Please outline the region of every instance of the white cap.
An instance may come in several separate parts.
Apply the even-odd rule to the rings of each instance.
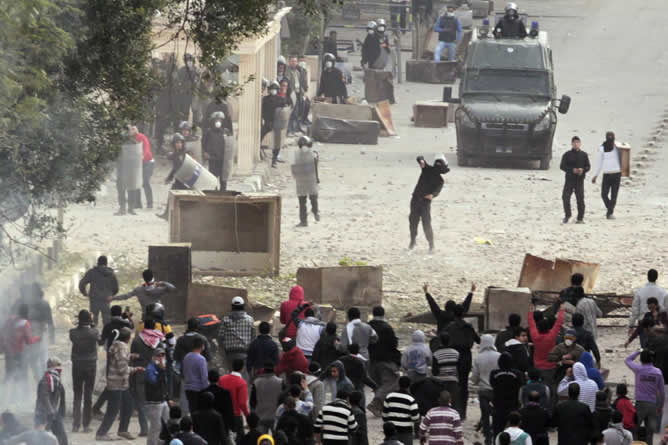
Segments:
[[[238,306],[242,306],[245,304],[244,299],[240,296],[235,296],[232,300],[232,305]]]

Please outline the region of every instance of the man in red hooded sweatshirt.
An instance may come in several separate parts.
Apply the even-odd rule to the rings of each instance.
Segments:
[[[279,363],[276,365],[275,370],[276,375],[286,374],[288,378],[293,372],[298,371],[307,374],[308,372],[309,364],[302,350],[296,346],[296,341],[286,336],[281,342],[283,350],[279,358]]]
[[[310,305],[309,303],[304,301],[304,291],[302,287],[296,284],[291,290],[289,296],[289,300],[282,302],[280,308],[280,321],[285,327],[285,332],[284,337],[288,337],[294,339],[297,337],[297,327],[292,320],[292,314],[297,308],[301,309],[297,317],[302,321],[305,317],[305,311]]]

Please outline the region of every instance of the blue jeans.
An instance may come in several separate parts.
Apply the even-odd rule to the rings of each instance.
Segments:
[[[456,57],[456,48],[457,42],[449,42],[439,41],[434,53],[434,61],[439,62],[441,57],[441,54],[446,47],[448,50],[448,61],[455,61]]]

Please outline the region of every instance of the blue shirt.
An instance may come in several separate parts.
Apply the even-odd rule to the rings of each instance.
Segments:
[[[182,366],[182,372],[184,380],[184,386],[185,390],[197,391],[201,391],[205,389],[209,386],[207,365],[206,359],[201,354],[190,352],[184,358]]]

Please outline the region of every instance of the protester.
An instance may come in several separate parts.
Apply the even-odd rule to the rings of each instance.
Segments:
[[[635,375],[635,387],[636,413],[638,421],[638,426],[644,425],[647,432],[646,441],[648,445],[652,445],[653,441],[653,434],[656,430],[659,424],[660,419],[657,414],[662,410],[664,402],[665,392],[663,375],[659,369],[653,366],[652,361],[652,353],[648,350],[634,352],[625,359],[625,364]],[[633,361],[640,355],[640,364]]]
[[[389,422],[385,422],[383,425],[384,440],[380,445],[402,445],[402,442],[397,439],[397,429],[393,423]],[[412,442],[412,436],[411,438],[411,444]]]
[[[579,362],[583,364],[586,369],[587,374],[588,378],[594,381],[597,385],[599,390],[605,389],[605,384],[600,372],[594,365],[594,361],[592,355],[588,352],[584,351],[580,357]]]
[[[464,445],[461,420],[458,412],[450,407],[450,402],[451,398],[448,391],[442,391],[439,396],[439,406],[431,409],[423,418],[419,428],[420,434],[420,441],[423,445],[428,442],[431,445],[440,445],[444,443],[448,443],[458,445]]]
[[[530,367],[530,353],[528,345],[528,330],[525,328],[519,327],[514,329],[513,337],[507,341],[504,346],[504,350],[512,356],[513,362],[513,367],[524,374],[527,373]]]
[[[325,402],[330,403],[335,401],[337,397],[337,394],[342,393],[349,394],[354,391],[354,387],[350,379],[346,376],[344,367],[341,361],[335,359],[326,369],[326,370],[320,378],[323,380],[325,392]]]
[[[248,391],[247,384],[241,373],[244,367],[244,363],[242,359],[237,358],[232,363],[232,372],[226,375],[220,377],[218,384],[221,387],[229,391],[232,399],[234,414],[234,426],[231,431],[237,435],[238,441],[243,433],[243,422],[242,415],[248,417],[249,413],[248,404]]]
[[[505,352],[499,356],[498,363],[499,368],[490,372],[490,384],[493,390],[493,432],[496,436],[502,431],[507,421],[507,417],[510,413],[519,409],[519,392],[523,382],[523,378],[519,370],[512,368],[512,357],[509,353]]]
[[[505,330],[498,333],[495,340],[494,345],[497,352],[501,353],[505,351],[505,343],[512,338],[514,338],[515,328],[520,327],[521,323],[521,315],[513,313],[508,316],[508,325]]]
[[[596,394],[598,390],[598,386],[595,381],[588,378],[585,366],[581,363],[577,362],[571,368],[567,368],[566,375],[561,381],[558,386],[557,392],[560,394],[566,394],[569,388],[571,383],[575,383],[579,385],[579,396],[578,400],[588,406],[592,414],[595,410],[596,402]]]
[[[128,429],[132,408],[132,398],[129,392],[129,378],[132,373],[145,370],[142,367],[130,367],[130,352],[128,344],[130,340],[132,332],[129,328],[125,327],[119,331],[117,340],[113,342],[108,352],[108,365],[107,382],[108,402],[107,409],[103,420],[96,433],[96,441],[114,441],[115,439],[107,434],[120,410],[120,418],[118,432],[118,436],[128,440],[134,440],[134,436],[129,433]]]
[[[614,210],[615,208],[622,175],[621,166],[621,152],[615,143],[615,134],[611,131],[607,131],[606,137],[599,150],[599,159],[597,168],[591,182],[595,184],[598,176],[603,173],[601,193],[602,198],[607,211],[606,214],[607,219],[614,219]]]
[[[201,355],[204,348],[204,343],[201,339],[196,337],[192,341],[192,350],[187,354],[183,360],[183,366],[182,371],[184,388],[187,399],[190,412],[194,412],[198,410],[198,403],[200,399],[200,393],[209,386],[207,366],[206,359]]]
[[[200,320],[196,317],[188,319],[185,333],[177,339],[174,349],[173,359],[182,367],[183,360],[188,353],[192,351],[193,347],[192,341],[196,338],[200,338],[204,343],[204,349],[201,353],[207,361],[211,360],[211,347],[207,338],[198,331],[201,327]]]
[[[369,445],[367,424],[367,420],[363,402],[364,398],[363,393],[359,391],[355,391],[350,394],[349,399],[353,414],[357,423],[358,427],[353,431],[349,445]]]
[[[344,445],[348,444],[353,432],[358,426],[353,412],[348,400],[349,394],[344,389],[336,393],[335,399],[331,402],[325,405],[314,423],[314,432],[316,435],[316,442],[325,445]]]
[[[526,432],[519,427],[522,422],[522,417],[516,410],[508,414],[508,427],[503,431],[510,436],[511,442],[513,444],[532,445],[532,437]],[[500,445],[497,437],[496,445]]]
[[[580,386],[575,382],[568,384],[568,400],[558,404],[553,414],[552,423],[558,430],[558,444],[579,445],[588,445],[594,434],[594,422],[592,412],[587,405],[578,401],[580,394]]]
[[[181,441],[183,445],[208,445],[207,441],[199,435],[193,431],[193,422],[191,416],[184,416],[179,422],[179,432],[175,434],[174,438]]]
[[[162,419],[167,418],[169,411],[169,400],[168,393],[166,351],[162,348],[158,347],[153,350],[152,361],[146,366],[146,370],[143,374],[144,382],[143,388],[145,392],[143,397],[146,420],[148,424],[147,439],[147,445],[160,445],[161,442],[159,438],[162,424]]]
[[[232,363],[238,359],[245,362],[250,344],[256,336],[253,318],[245,312],[245,300],[241,297],[237,296],[232,299],[231,311],[223,317],[220,330],[218,337],[218,343],[224,353],[225,368],[232,369]]]
[[[30,445],[60,445],[60,443],[54,434],[46,431],[46,423],[42,420],[36,419],[35,425],[35,429],[21,432],[6,439],[3,443],[6,445],[17,445],[21,444]]]
[[[269,323],[263,321],[258,326],[259,335],[249,344],[248,353],[246,361],[246,366],[252,380],[263,367],[266,368],[266,364],[270,363],[275,366],[279,360],[279,351],[277,345],[270,335],[271,327]]]
[[[155,321],[151,319],[144,320],[143,328],[135,337],[132,342],[130,350],[132,357],[130,366],[146,368],[154,360],[154,354],[157,349],[164,349],[164,335],[159,331],[155,330]],[[140,428],[140,437],[145,437],[148,433],[148,423],[145,411],[145,397],[146,391],[144,386],[146,381],[144,373],[140,371],[133,374],[130,378],[130,392],[133,398],[133,405],[137,411]]]
[[[648,347],[648,341],[651,331],[654,326],[657,326],[665,332],[668,327],[668,312],[667,312],[658,306],[658,299],[655,297],[648,297],[647,302],[648,312],[646,312],[631,335],[625,343],[626,348],[636,337],[640,337],[640,343],[642,349]]]
[[[297,325],[294,323],[292,315],[297,308],[301,309],[296,313],[298,314],[297,319],[302,320],[306,318],[305,311],[311,305],[304,301],[304,290],[300,285],[296,285],[291,288],[288,300],[281,303],[280,310],[280,322],[284,325],[285,331],[284,336],[295,338],[297,337]]]
[[[575,343],[576,337],[576,332],[572,329],[568,329],[565,334],[563,342],[556,345],[548,354],[547,359],[551,362],[558,364],[558,366],[555,377],[555,380],[563,378],[566,372],[566,369],[570,367],[579,360],[582,353],[585,352],[583,347]]]
[[[429,252],[431,253],[435,250],[434,239],[434,235],[431,223],[431,205],[434,198],[438,197],[443,188],[444,182],[442,175],[446,174],[450,171],[446,158],[441,154],[435,158],[433,165],[427,164],[423,156],[418,156],[417,161],[421,171],[418,181],[413,191],[410,203],[409,224],[410,239],[409,250],[415,248],[419,222],[422,221],[422,225],[425,236],[429,244]]]
[[[173,291],[177,288],[172,284],[165,281],[155,281],[152,269],[147,269],[143,271],[142,275],[144,282],[129,292],[112,297],[112,301],[125,300],[136,296],[138,300],[143,312],[150,303],[160,303],[163,296],[169,292]]]
[[[535,391],[530,391],[527,402],[519,412],[524,430],[529,434],[534,445],[549,445],[548,429],[550,428],[550,414],[547,409],[541,405],[541,395]]]
[[[658,272],[654,269],[650,269],[647,274],[648,282],[645,286],[636,290],[634,294],[632,305],[632,312],[629,321],[629,331],[628,335],[630,336],[633,332],[636,321],[639,321],[641,316],[648,312],[648,299],[652,297],[656,298],[659,308],[668,308],[667,299],[668,294],[663,288],[659,287],[656,283],[658,279]]]
[[[99,316],[101,313],[103,325],[106,325],[111,319],[109,300],[119,292],[118,282],[113,270],[107,266],[108,262],[106,256],[100,256],[97,261],[97,266],[89,269],[79,283],[79,289],[81,294],[89,298],[90,302],[90,311],[93,315],[93,324],[98,325]]]
[[[36,342],[31,344],[27,344],[25,348],[25,356],[30,369],[31,369],[36,383],[41,379],[46,369],[46,364],[48,357],[48,344],[55,344],[55,327],[51,308],[49,304],[44,298],[44,293],[40,284],[35,282],[21,287],[21,298],[16,302],[19,304],[28,304],[28,315],[27,319],[30,323],[31,331],[32,334],[40,339]]]
[[[298,371],[304,373],[308,372],[308,362],[305,357],[304,354],[300,348],[296,346],[296,341],[288,337],[284,337],[281,342],[281,344],[283,351],[279,357],[279,361],[275,368],[275,372],[278,376],[285,374],[287,378],[294,372]]]
[[[426,282],[423,286],[424,293],[431,312],[435,319],[437,324],[437,332],[443,332],[454,319],[454,308],[456,305],[456,301],[450,300],[445,304],[444,309],[439,308],[434,299],[429,292],[429,284]],[[472,283],[470,292],[467,295],[462,305],[466,314],[469,311],[473,295],[476,289],[475,283]]]
[[[382,414],[384,398],[391,392],[396,389],[401,365],[402,355],[398,348],[398,339],[391,325],[385,318],[385,309],[381,306],[375,306],[372,310],[373,319],[368,323],[378,336],[378,342],[369,344],[369,357],[370,357],[368,369],[370,379],[376,383],[377,387],[374,392],[374,396],[372,401],[366,408],[379,418]]]
[[[442,386],[448,393],[453,403],[453,405],[459,412],[460,408],[458,404],[460,400],[459,393],[458,367],[459,357],[459,352],[450,346],[450,336],[446,333],[439,334],[439,347],[433,352],[432,359],[432,375],[441,382]]]
[[[275,415],[278,405],[278,400],[282,390],[283,380],[275,375],[273,362],[266,362],[261,372],[257,376],[252,385],[250,399],[250,406],[252,411],[256,413],[259,418],[259,430],[263,433],[268,433],[274,430]]]
[[[27,391],[27,375],[24,373],[27,368],[27,346],[37,343],[40,337],[33,335],[31,325],[28,319],[29,313],[29,308],[27,304],[20,304],[17,308],[15,314],[10,315],[4,325],[2,340],[2,349],[5,354],[5,377],[8,384],[8,399],[13,400],[20,400]]]
[[[363,400],[365,400],[364,393],[364,387],[365,385],[374,390],[377,388],[377,384],[369,376],[367,370],[367,364],[364,358],[359,351],[359,345],[353,343],[348,345],[348,354],[341,357],[339,360],[343,364],[346,375],[352,383],[354,388],[363,394]]]
[[[310,360],[318,362],[321,366],[326,367],[338,359],[341,354],[339,351],[339,339],[336,332],[337,330],[337,325],[333,322],[328,322],[325,328],[314,348],[313,354]]]
[[[611,418],[611,422],[608,428],[603,431],[606,445],[631,445],[633,438],[631,432],[625,429],[623,425],[623,415],[618,411],[614,411]]]
[[[309,373],[304,377],[308,388],[312,395],[314,406],[310,416],[314,422],[325,403],[325,389],[323,381],[319,378],[322,370],[319,363],[312,360],[309,366]]]
[[[232,399],[230,392],[222,387],[218,386],[218,382],[220,378],[220,374],[217,370],[211,369],[208,373],[209,386],[204,391],[214,395],[214,409],[222,416],[227,432],[231,431],[234,425],[234,411]]]
[[[71,358],[72,362],[73,398],[73,421],[72,432],[77,433],[82,425],[83,432],[88,434],[92,413],[92,396],[95,384],[97,364],[97,344],[100,338],[98,330],[91,326],[93,318],[88,310],[80,310],[78,317],[78,326],[69,331],[69,335],[72,345]],[[82,398],[83,400],[83,417],[82,414]]]
[[[348,344],[356,343],[359,347],[359,353],[363,356],[365,360],[369,361],[369,344],[378,342],[378,336],[371,326],[363,322],[360,318],[361,314],[359,308],[355,307],[350,307],[347,312],[348,322],[344,328],[338,348],[341,353],[348,353]]]
[[[458,375],[459,391],[458,395],[459,399],[456,405],[459,407],[460,416],[462,420],[466,419],[467,408],[468,404],[468,388],[469,376],[472,366],[472,354],[471,350],[474,343],[479,344],[480,338],[471,324],[465,321],[464,317],[466,310],[463,305],[456,305],[453,312],[454,316],[453,322],[449,325],[446,331],[450,337],[449,346],[454,349],[459,353],[459,359],[457,363],[457,371]]]
[[[597,326],[596,317],[602,317],[602,312],[594,300],[584,295],[584,293],[579,299],[576,305],[576,314],[581,314],[584,319],[583,329],[590,331],[595,340],[597,336]]]
[[[311,420],[308,416],[300,413],[296,409],[297,400],[293,397],[288,397],[284,403],[285,411],[277,421],[276,431],[282,431],[287,435],[289,444],[300,445],[313,445],[313,429]]]
[[[529,396],[534,392],[538,394],[540,406],[544,408],[550,414],[553,406],[552,399],[556,398],[556,394],[553,394],[551,388],[542,381],[540,370],[533,368],[528,371],[528,382],[520,389],[520,399],[522,406],[526,406],[529,402]]]
[[[325,324],[322,321],[315,317],[315,311],[311,308],[307,308],[304,312],[305,318],[300,322],[298,318],[293,320],[294,323],[298,325],[296,337],[296,345],[303,352],[306,359],[310,361],[312,357],[315,346],[320,338],[325,328]]]
[[[563,224],[567,224],[571,216],[571,195],[575,192],[577,204],[577,219],[576,223],[580,224],[584,223],[585,204],[584,199],[584,182],[585,176],[591,167],[587,153],[581,150],[581,142],[579,136],[573,136],[571,141],[572,149],[563,154],[561,161],[560,169],[565,172],[565,180],[562,197],[565,216],[564,214]]]
[[[62,365],[58,359],[50,358],[47,362],[47,369],[44,375],[38,384],[35,414],[36,424],[45,424],[53,433],[57,438],[59,445],[67,445],[68,441],[64,426],[65,406],[66,406],[65,395],[65,389],[61,380]]]
[[[623,417],[623,427],[629,431],[635,432],[635,426],[636,410],[631,401],[627,396],[628,393],[627,384],[617,384],[616,391],[617,398],[612,404],[612,408],[622,413]]]
[[[192,414],[193,431],[203,438],[209,445],[228,445],[228,433],[221,415],[214,409],[214,395],[208,392],[202,392],[199,399],[198,408]],[[237,444],[239,444],[243,430],[237,431]]]
[[[485,439],[485,445],[491,445],[493,437],[490,421],[492,414],[493,389],[490,383],[490,373],[498,368],[498,363],[500,355],[493,344],[494,340],[491,334],[485,334],[481,336],[480,350],[473,363],[471,382],[479,387],[478,397],[481,415],[481,426]]]
[[[577,312],[573,314],[572,319],[573,328],[576,334],[576,343],[583,347],[585,351],[591,353],[596,359],[597,366],[600,367],[601,358],[599,349],[593,334],[584,327],[585,320],[583,315]]]
[[[263,434],[259,428],[259,422],[260,420],[257,414],[252,411],[246,419],[249,431],[244,435],[240,442],[240,445],[258,445],[258,440]]]
[[[298,375],[294,374],[290,380],[291,385],[289,387],[288,392],[283,398],[283,403],[276,409],[276,417],[277,419],[281,417],[285,411],[285,401],[290,397],[295,398],[295,410],[299,413],[306,416],[311,416],[314,407],[312,394],[309,391],[304,378],[300,378],[298,385],[295,381],[297,376]]]
[[[598,433],[602,433],[608,426],[611,420],[613,410],[610,405],[608,399],[609,395],[607,391],[600,391],[596,393],[596,407],[594,413],[594,421],[597,434]]]
[[[12,437],[20,434],[27,431],[26,427],[22,425],[13,413],[9,411],[4,411],[0,416],[0,423],[2,427],[0,434],[0,441],[4,441]],[[55,442],[55,435],[54,437],[54,444]]]
[[[406,445],[412,445],[414,434],[418,432],[418,424],[420,417],[417,403],[415,399],[410,393],[411,378],[405,376],[401,376],[398,381],[399,391],[392,392],[387,395],[384,401],[382,416],[384,422],[394,425],[395,431],[392,438]]]
[[[403,350],[402,357],[402,367],[406,372],[411,381],[414,382],[427,376],[427,370],[432,360],[431,351],[425,343],[425,334],[420,329],[413,332],[410,345]]]

